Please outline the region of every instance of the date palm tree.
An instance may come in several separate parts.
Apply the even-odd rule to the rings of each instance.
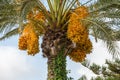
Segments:
[[[3,40],[12,36],[19,34],[19,42],[18,40],[19,45],[18,45],[20,50],[26,50],[28,54],[29,55],[33,55],[33,56],[38,53],[39,53],[39,37],[42,37],[42,42],[41,46],[43,54],[43,56],[47,58],[48,60],[48,76],[47,80],[67,80],[66,61],[66,57],[69,56],[72,60],[76,62],[80,62],[84,61],[87,54],[91,53],[92,49],[92,44],[89,38],[89,35],[91,35],[96,39],[94,40],[98,41],[98,39],[102,39],[107,46],[109,52],[113,54],[113,57],[119,55],[119,50],[116,41],[120,40],[120,36],[119,38],[120,32],[120,1],[118,0],[90,0],[86,2],[82,3],[81,1],[77,0],[43,0],[45,1],[39,0],[0,0],[0,33],[4,33],[0,40]]]

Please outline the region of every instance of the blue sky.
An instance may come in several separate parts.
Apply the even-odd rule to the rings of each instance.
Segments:
[[[47,74],[47,59],[42,57],[42,53],[41,52],[38,54],[34,56],[31,56],[27,55],[26,51],[20,51],[18,48],[18,36],[15,36],[10,38],[5,40],[5,41],[0,42],[0,80],[46,80]],[[111,59],[111,57],[107,52],[106,47],[105,49],[100,40],[97,44],[91,37],[94,48],[92,53],[88,55],[87,54],[87,59],[92,63],[94,62],[101,65],[104,64],[106,58],[109,59]],[[76,63],[72,61],[68,58],[67,59],[67,70],[71,70],[71,73],[67,76],[70,76],[74,78],[74,80],[77,80],[80,76],[85,74],[86,75],[90,78],[90,76],[95,76],[92,71],[84,67],[79,63]]]

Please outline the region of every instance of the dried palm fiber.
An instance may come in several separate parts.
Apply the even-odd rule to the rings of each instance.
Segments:
[[[88,16],[88,11],[86,7],[82,6],[83,7],[80,7],[76,9],[75,10],[72,14],[71,12],[69,23],[68,25],[67,36],[72,42],[79,43],[84,43],[84,40],[85,42],[87,38],[88,40],[88,32],[86,28],[85,28],[83,24],[80,20],[81,19],[82,19]]]
[[[82,49],[82,52],[79,48],[75,48],[69,55],[69,56],[73,61],[77,62],[81,62],[85,60],[86,54]]]
[[[45,21],[45,17],[42,11],[38,11],[40,12],[36,12],[36,16],[35,14],[34,19],[40,21],[44,22]]]
[[[28,20],[31,19],[38,21],[44,22],[45,21],[45,17],[42,11],[39,11],[37,7],[34,7],[36,8],[32,8],[34,9],[28,13],[27,18]]]
[[[38,11],[40,12],[37,12],[35,16],[33,17],[35,21],[37,21],[39,23],[44,24],[45,22],[45,17],[42,11]],[[39,24],[40,25],[38,25],[35,27],[34,28],[38,35],[40,35],[44,33],[44,26],[43,26]]]
[[[34,55],[39,52],[39,40],[38,42],[39,38],[35,31],[33,27],[33,24],[32,23],[28,23],[25,27],[21,36],[24,36],[25,38],[26,45],[25,46],[27,49],[28,55]],[[20,46],[22,42],[25,42],[21,40],[20,42],[19,40],[19,44]]]
[[[34,15],[32,11],[30,11],[27,15],[26,17],[28,21],[29,20],[32,19]]]
[[[42,11],[38,11],[37,8],[34,8],[34,10],[28,13],[27,18],[29,23],[31,23],[35,25],[37,25],[33,27],[38,35],[40,35],[44,33],[44,29],[42,25],[41,25],[37,23],[42,23],[43,25],[45,21],[45,17]]]
[[[27,0],[13,0],[18,4],[19,4]]]

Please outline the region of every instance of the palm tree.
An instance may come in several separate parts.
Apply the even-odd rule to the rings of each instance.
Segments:
[[[120,39],[118,35],[120,34],[120,22],[120,1],[118,0],[90,0],[82,4],[81,1],[77,0],[44,0],[44,3],[40,0],[0,0],[0,32],[5,34],[0,38],[0,41],[20,33],[19,42],[19,49],[27,51],[28,55],[34,55],[39,52],[39,37],[42,37],[43,41],[41,45],[43,56],[47,58],[48,60],[48,76],[47,80],[67,80],[66,61],[66,57],[69,56],[72,60],[76,62],[80,62],[84,61],[87,54],[91,53],[92,49],[92,44],[89,38],[89,34],[90,35],[94,36],[96,41],[101,38],[107,46],[108,49],[110,53],[112,53],[114,57],[118,55],[119,54],[119,50],[116,44],[116,41]],[[46,3],[48,4],[43,4]]]
[[[87,61],[82,62],[82,65],[91,70],[98,76],[95,78],[92,77],[91,80],[119,80],[120,78],[120,59],[118,58],[116,58],[111,61],[106,59],[106,65],[108,66],[100,66],[94,63],[91,65],[90,65],[89,61],[85,60]],[[83,79],[87,80],[85,77],[87,76],[83,75],[83,76],[79,78],[81,79],[85,78]]]

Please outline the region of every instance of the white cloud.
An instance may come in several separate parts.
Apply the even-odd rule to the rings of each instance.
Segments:
[[[33,69],[33,68],[32,64],[29,64],[27,60],[27,57],[17,50],[17,48],[9,46],[0,46],[0,80],[27,80],[24,78],[29,78],[31,76],[35,74],[35,76],[37,72],[35,73],[34,72],[38,70]]]
[[[92,78],[90,77],[95,77],[96,76],[92,71],[87,68],[83,66],[81,66],[81,67],[78,71],[77,70],[78,74],[87,76],[87,79],[90,80]]]
[[[17,75],[20,74],[16,72],[20,71],[20,73],[21,73],[27,70],[24,59],[22,56],[18,55],[16,49],[9,47],[2,46],[1,48],[0,46],[0,73],[1,77],[0,75],[0,80],[6,80],[11,79],[16,76],[13,75]]]
[[[91,54],[87,55],[87,59],[90,60],[91,63],[95,63],[99,65],[101,65],[105,64],[105,60],[108,59],[112,59],[112,55],[110,53],[109,54],[107,49],[101,40],[100,39],[97,43],[94,41],[92,41],[93,45],[93,50]]]

